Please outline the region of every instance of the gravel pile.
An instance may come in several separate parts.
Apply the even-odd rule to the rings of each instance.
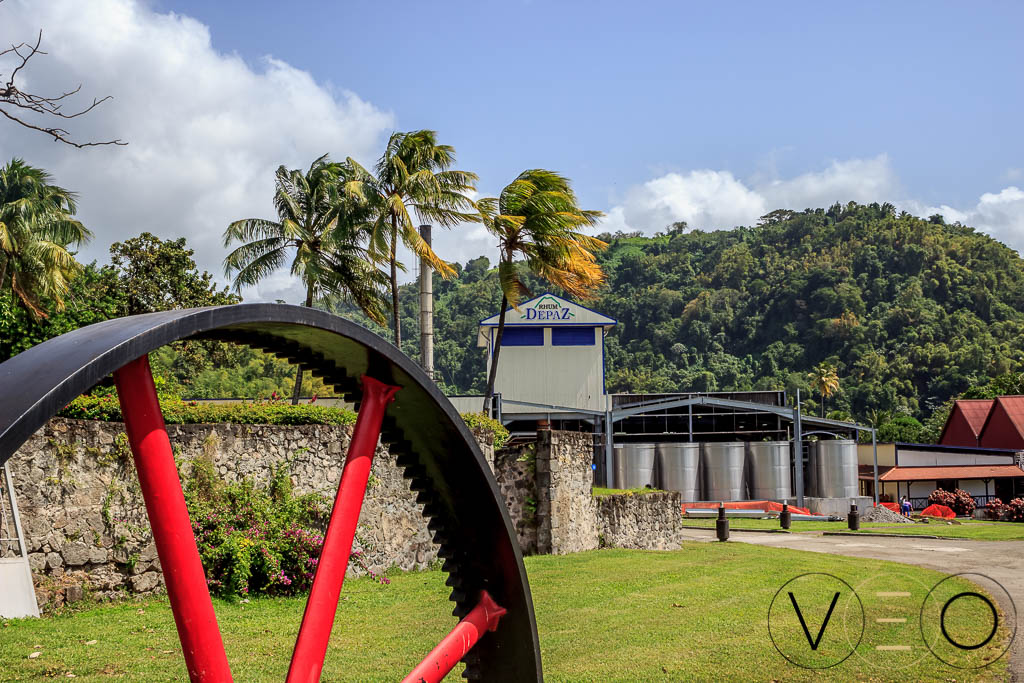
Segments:
[[[914,523],[912,519],[903,516],[880,505],[872,508],[862,515],[861,520],[867,522],[896,523]]]

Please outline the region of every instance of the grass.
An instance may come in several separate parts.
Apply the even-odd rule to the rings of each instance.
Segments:
[[[662,492],[661,490],[647,487],[627,489],[619,489],[599,487],[592,487],[592,497],[600,497],[614,495],[639,495]]]
[[[1006,659],[975,672],[949,669],[930,656],[919,641],[911,653],[876,653],[873,644],[917,633],[917,623],[871,629],[855,655],[835,668],[815,673],[789,664],[775,651],[767,634],[767,615],[772,599],[785,581],[805,572],[828,571],[860,589],[869,624],[874,624],[870,582],[882,580],[889,591],[895,576],[916,585],[913,601],[919,607],[925,591],[944,576],[934,571],[892,563],[738,544],[689,543],[680,551],[601,550],[564,556],[543,556],[527,558],[547,681],[781,680],[1002,680],[1006,674]],[[91,607],[78,613],[39,620],[11,620],[0,628],[0,677],[4,680],[40,680],[72,672],[82,681],[129,680],[184,681],[186,673],[167,601],[153,598],[143,602]],[[346,582],[324,669],[323,681],[400,679],[454,624],[441,571],[397,575],[386,588],[366,579]],[[241,604],[215,603],[236,681],[283,680],[305,600],[301,598],[276,598]],[[805,598],[811,627],[816,631],[826,607]],[[805,636],[791,623],[782,647],[798,646]],[[835,627],[825,633],[825,646],[842,637],[838,609]],[[959,627],[976,631],[983,627],[966,618]],[[43,652],[37,659],[27,659],[33,650]],[[982,649],[967,655],[980,658]]]
[[[1024,540],[1024,524],[1020,523],[976,520],[958,520],[962,524],[956,525],[935,521],[925,524],[895,524],[862,522],[860,533],[867,535],[871,533],[894,533],[912,536],[917,535],[931,535],[947,538],[1000,541]],[[793,521],[791,527],[792,532],[849,531],[846,522]],[[780,529],[779,521],[775,519],[756,519],[730,518],[730,529],[736,530],[751,529]],[[684,518],[684,525],[715,528],[715,519],[694,519]]]

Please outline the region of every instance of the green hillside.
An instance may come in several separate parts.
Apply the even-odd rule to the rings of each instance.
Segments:
[[[762,218],[757,226],[714,232],[689,231],[681,223],[656,236],[604,235],[610,246],[600,257],[609,281],[591,307],[620,321],[607,342],[607,387],[609,391],[651,391],[777,389],[810,393],[809,371],[823,361],[836,366],[842,391],[828,402],[827,410],[873,422],[904,414],[924,419],[949,398],[1006,373],[1024,371],[1024,262],[1015,251],[969,227],[945,223],[938,215],[927,220],[896,212],[892,205],[850,205],[801,212],[777,211]],[[476,321],[495,312],[500,300],[495,272],[485,258],[469,262],[455,281],[436,281],[436,366],[449,393],[480,392],[484,383],[484,352],[475,346]],[[417,304],[413,285],[403,290],[403,316],[408,354],[417,355]],[[817,394],[806,405],[817,411]]]

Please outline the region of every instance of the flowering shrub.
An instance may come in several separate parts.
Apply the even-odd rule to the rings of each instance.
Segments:
[[[1007,504],[1002,503],[1001,499],[997,498],[991,498],[985,509],[985,514],[988,519],[997,520],[1001,519],[1002,515],[1008,508]]]
[[[254,595],[292,595],[307,591],[311,585],[323,542],[323,531],[329,518],[330,502],[318,494],[292,495],[289,472],[286,466],[277,468],[267,489],[258,488],[248,479],[236,484],[227,484],[219,479],[209,461],[193,461],[191,476],[185,488],[185,496],[199,552],[211,592],[226,597],[244,597]],[[375,575],[364,563],[358,550],[351,561],[385,584],[388,579]]]
[[[1024,522],[1024,498],[1015,498],[1006,505],[1006,515],[1008,520],[1015,522]]]
[[[960,489],[956,489],[954,493],[939,489],[937,489],[929,496],[928,503],[944,505],[950,508],[959,516],[971,516],[976,506],[974,499],[969,493]]]

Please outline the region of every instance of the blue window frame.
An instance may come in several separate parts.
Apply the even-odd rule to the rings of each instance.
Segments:
[[[509,326],[504,329],[502,339],[502,346],[543,346],[544,342],[544,328],[539,326]]]
[[[591,346],[595,345],[595,327],[552,327],[552,346]]]

